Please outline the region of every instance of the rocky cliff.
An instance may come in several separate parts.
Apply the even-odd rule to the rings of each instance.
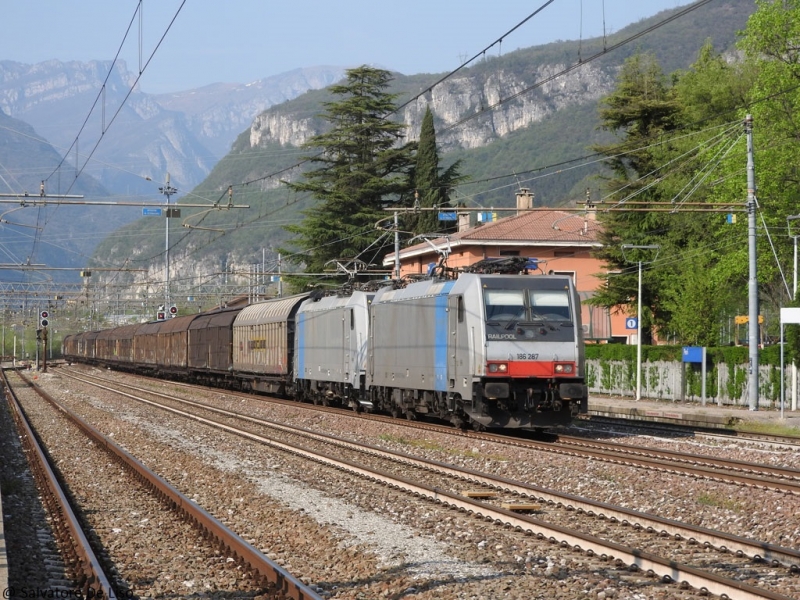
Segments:
[[[410,141],[417,138],[426,107],[430,106],[437,119],[437,139],[444,153],[457,148],[470,149],[485,146],[502,137],[541,121],[558,110],[577,104],[594,103],[613,89],[616,67],[604,69],[594,65],[587,65],[506,103],[498,110],[490,110],[462,125],[457,125],[466,117],[477,113],[527,89],[565,69],[568,65],[561,63],[539,65],[524,74],[504,68],[448,79],[404,108],[402,112],[403,121],[408,125],[407,136]],[[313,114],[293,110],[293,104],[289,103],[268,110],[256,117],[250,127],[250,146],[254,147],[274,144],[300,146],[311,137],[322,132],[325,124]],[[403,76],[398,76],[398,87],[406,87]]]

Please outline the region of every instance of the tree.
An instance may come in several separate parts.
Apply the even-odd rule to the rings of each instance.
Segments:
[[[458,173],[460,162],[459,160],[442,172],[440,172],[433,113],[428,106],[422,121],[414,174],[415,193],[418,194],[419,206],[425,208],[432,208],[444,206],[449,200],[448,192],[450,187],[466,179]],[[444,227],[439,221],[437,211],[421,211],[413,225],[414,232],[418,234],[438,232],[443,231]]]
[[[716,345],[723,316],[738,313],[747,296],[746,219],[730,226],[722,213],[692,211],[683,202],[700,203],[711,200],[742,206],[744,186],[742,178],[743,148],[738,114],[749,95],[754,71],[742,63],[730,63],[714,51],[709,41],[702,49],[689,71],[672,73],[670,88],[652,56],[633,56],[623,67],[616,90],[602,103],[603,126],[622,135],[621,143],[596,149],[609,156],[613,174],[608,179],[609,195],[615,209],[630,207],[627,211],[600,213],[604,228],[604,248],[598,253],[609,266],[608,284],[592,301],[607,306],[634,305],[636,284],[634,271],[620,248],[622,244],[660,246],[659,261],[643,272],[643,326],[654,326],[662,336],[693,344]],[[665,203],[676,209],[664,211]],[[651,201],[664,204],[650,206]]]
[[[377,241],[380,234],[375,227],[376,222],[388,216],[381,209],[388,204],[408,199],[410,195],[410,172],[413,166],[413,144],[401,144],[405,125],[385,118],[395,110],[395,96],[386,91],[392,76],[388,71],[363,66],[347,71],[344,82],[329,88],[337,100],[324,103],[323,118],[331,125],[329,130],[310,139],[303,147],[320,151],[305,158],[319,167],[304,173],[304,181],[286,184],[296,192],[309,194],[318,202],[304,213],[303,223],[285,227],[295,236],[292,241],[301,250],[290,257],[293,262],[304,264],[307,272],[322,273],[330,261],[336,259],[358,259],[371,264],[388,248],[389,240]]]
[[[638,53],[626,60],[618,77],[615,91],[600,102],[601,127],[617,134],[621,139],[619,143],[593,147],[595,151],[608,156],[607,164],[611,172],[606,181],[612,206],[618,207],[631,198],[641,201],[662,201],[669,195],[666,187],[653,185],[646,177],[657,169],[664,157],[665,148],[652,145],[654,140],[675,128],[679,107],[654,56]],[[627,212],[601,212],[603,246],[597,253],[607,264],[606,285],[592,298],[592,303],[611,307],[623,305],[635,306],[639,302],[636,297],[638,270],[634,269],[622,249],[622,245],[659,245],[664,229],[662,219],[645,212],[631,211]],[[657,298],[655,294],[654,270],[649,269],[643,273],[643,306],[653,312],[653,318],[657,319]],[[650,315],[639,315],[643,328],[647,329],[653,324]]]
[[[760,213],[769,231],[786,234],[786,217],[798,213],[800,174],[800,50],[797,44],[800,33],[800,0],[758,1],[756,11],[750,18],[740,45],[752,65],[755,73],[752,97],[754,101],[750,109],[753,119],[754,142],[756,153],[756,175]],[[778,265],[790,265],[792,260],[792,245],[786,235],[781,235],[774,256],[765,236],[759,235],[759,285],[763,302],[775,310],[792,299],[778,272]]]

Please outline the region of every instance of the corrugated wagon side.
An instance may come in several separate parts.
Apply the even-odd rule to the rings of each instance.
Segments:
[[[234,370],[241,379],[243,387],[267,393],[293,394],[292,381],[295,327],[295,315],[301,303],[309,297],[308,293],[270,300],[253,304],[241,310],[233,324],[233,362]]]
[[[188,328],[197,315],[189,315],[170,319],[162,322],[157,334],[157,353],[159,365],[163,370],[176,374],[186,374],[188,367]]]
[[[228,379],[233,369],[233,323],[242,308],[231,308],[198,315],[191,323],[188,330],[188,366],[195,378],[209,383],[213,383]]]
[[[158,346],[158,333],[162,322],[151,322],[141,325],[135,333],[134,340],[134,360],[137,366],[154,369],[158,366],[158,356],[157,352]]]

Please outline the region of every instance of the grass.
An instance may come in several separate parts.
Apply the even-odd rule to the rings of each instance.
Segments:
[[[729,498],[722,497],[708,493],[703,493],[698,496],[697,500],[698,504],[718,508],[722,508],[736,512],[741,512],[742,508],[739,503]]]
[[[800,428],[791,426],[777,422],[755,421],[742,421],[732,426],[732,429],[743,432],[759,433],[772,435],[793,436],[800,436]]]

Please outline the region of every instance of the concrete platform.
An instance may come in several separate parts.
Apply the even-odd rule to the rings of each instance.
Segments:
[[[742,407],[722,406],[709,402],[704,406],[699,403],[686,402],[658,401],[648,399],[636,400],[629,397],[589,396],[589,415],[605,416],[616,418],[686,425],[690,426],[726,429],[734,428],[746,430],[749,422],[756,427],[766,422],[797,430],[788,434],[800,435],[800,411],[790,411],[785,408],[782,419],[780,411],[775,409],[752,411]]]

